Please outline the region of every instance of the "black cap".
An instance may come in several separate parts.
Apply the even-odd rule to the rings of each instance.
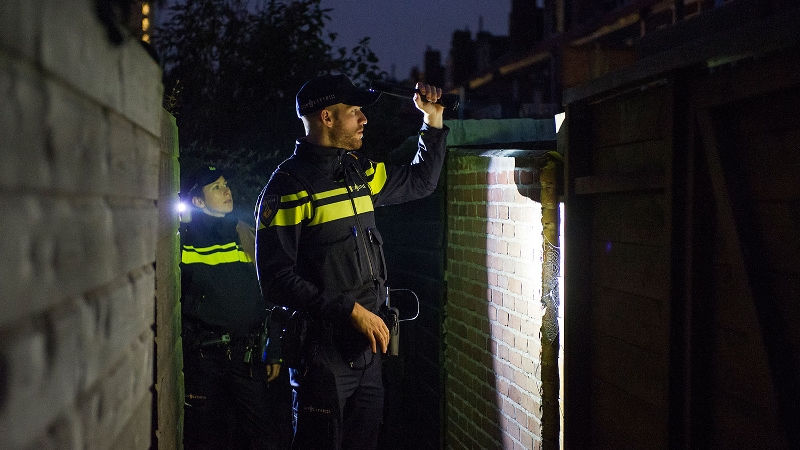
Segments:
[[[311,79],[302,86],[296,95],[296,110],[299,118],[307,114],[324,108],[328,106],[340,103],[353,106],[368,106],[378,100],[380,93],[369,90],[359,89],[344,75],[326,75]]]
[[[217,180],[222,176],[228,179],[228,174],[214,166],[209,165],[201,167],[192,173],[188,179],[187,186],[189,186],[187,193],[187,197],[190,198],[200,195],[203,187]]]

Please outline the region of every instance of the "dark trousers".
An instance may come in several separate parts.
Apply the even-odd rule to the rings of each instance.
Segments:
[[[186,450],[199,449],[236,449],[283,450],[287,449],[291,438],[289,393],[288,380],[285,375],[270,383],[266,382],[265,366],[261,362],[244,363],[244,349],[232,348],[229,359],[226,347],[202,348],[184,348],[184,375],[185,395],[184,418],[184,446]]]
[[[381,354],[373,354],[370,348],[355,358],[352,365],[342,357],[340,352],[333,345],[313,344],[307,365],[297,370],[291,369],[291,379],[294,390],[294,400],[293,407],[295,430],[292,450],[374,450],[377,446],[378,433],[382,421],[384,394],[381,371]]]

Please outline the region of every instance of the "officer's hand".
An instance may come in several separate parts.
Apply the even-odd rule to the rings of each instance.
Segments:
[[[423,112],[423,121],[430,126],[436,128],[442,128],[443,124],[443,118],[444,106],[440,104],[435,103],[442,96],[442,89],[437,87],[422,83],[416,83],[416,89],[420,91],[414,95],[414,101],[417,108]]]
[[[360,332],[365,335],[370,342],[373,353],[377,353],[378,344],[384,354],[387,352],[389,337],[389,329],[381,318],[369,311],[360,304],[356,302],[350,317],[352,325]]]
[[[281,365],[278,363],[274,363],[272,364],[267,364],[266,367],[267,382],[270,382],[274,380],[279,376]]]

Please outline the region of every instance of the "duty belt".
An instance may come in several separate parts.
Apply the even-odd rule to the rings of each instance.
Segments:
[[[231,342],[231,338],[230,334],[226,333],[221,335],[213,335],[201,340],[198,345],[199,348],[216,347],[225,345],[229,345]]]
[[[243,359],[246,364],[251,362],[254,350],[257,353],[262,350],[258,337],[253,336],[247,337],[231,337],[229,333],[206,336],[198,342],[197,347],[201,353],[205,350],[211,350],[218,351],[224,348],[229,360],[232,358],[232,353],[240,354],[243,352]]]

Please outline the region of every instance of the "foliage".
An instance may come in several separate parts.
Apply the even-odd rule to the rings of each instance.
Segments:
[[[369,38],[362,39],[355,47],[333,49],[337,34],[324,32],[329,10],[321,7],[320,0],[264,0],[253,6],[248,0],[183,0],[174,3],[166,11],[167,20],[155,32],[153,42],[164,62],[165,108],[175,115],[178,123],[182,173],[186,174],[203,164],[213,164],[229,169],[238,176],[231,181],[236,204],[251,211],[259,190],[279,162],[291,154],[295,139],[303,134],[302,124],[295,114],[294,95],[304,82],[313,76],[329,73],[345,73],[361,87],[387,75],[379,70],[377,56],[369,49]]]

